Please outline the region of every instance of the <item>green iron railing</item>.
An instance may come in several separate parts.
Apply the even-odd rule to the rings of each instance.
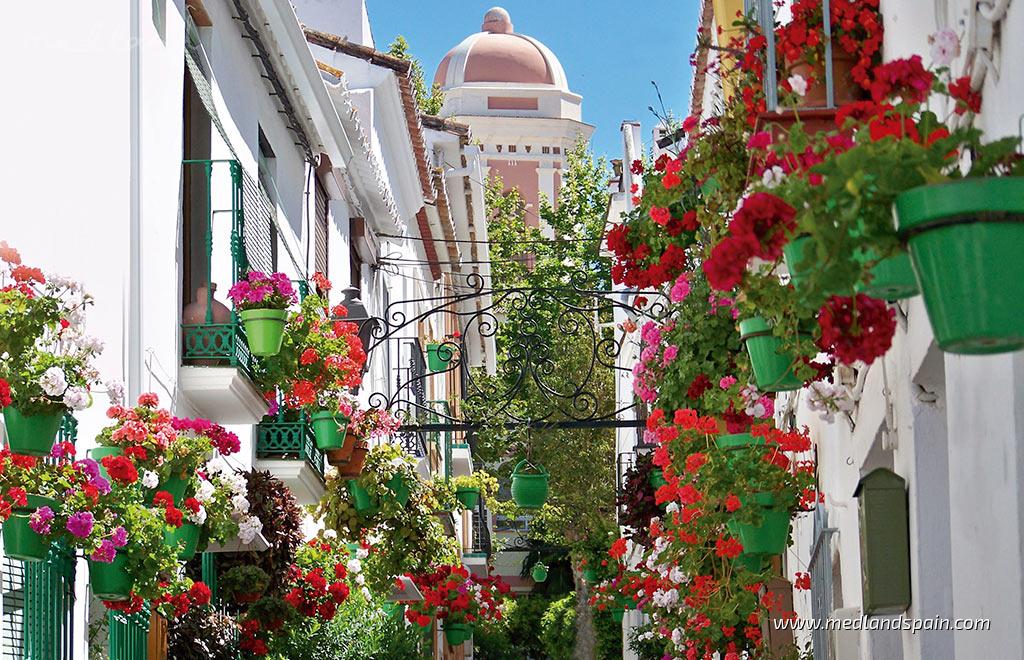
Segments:
[[[317,447],[306,415],[302,412],[298,420],[287,420],[284,415],[286,411],[282,408],[275,417],[265,419],[257,425],[257,444],[256,448],[257,458],[295,460],[305,460],[323,480],[326,472],[324,452]]]
[[[253,356],[249,352],[243,329],[236,312],[232,310],[230,322],[215,324],[213,316],[212,266],[213,256],[213,220],[216,215],[227,213],[231,218],[230,246],[233,283],[241,279],[253,267],[271,272],[274,268],[272,219],[274,214],[267,196],[243,169],[236,159],[187,159],[182,162],[185,169],[202,168],[205,182],[205,202],[206,304],[206,315],[202,324],[183,324],[183,364],[219,364],[241,368],[251,376]],[[231,183],[230,207],[214,208],[213,195],[213,179],[215,171],[220,166],[228,167]]]
[[[443,445],[441,443],[442,433],[439,431],[434,431],[429,434],[430,440],[440,452],[443,446],[444,476],[446,480],[452,478],[452,471],[451,467],[452,459],[452,435],[451,431],[443,431]],[[451,416],[451,408],[448,400],[428,400],[426,403],[432,411],[429,416],[430,424],[438,424],[441,420],[437,413],[438,410],[445,414],[448,420]]]
[[[109,660],[146,660],[148,652],[148,639],[150,620],[150,610],[147,603],[140,612],[129,615],[113,611],[108,611],[109,631]]]

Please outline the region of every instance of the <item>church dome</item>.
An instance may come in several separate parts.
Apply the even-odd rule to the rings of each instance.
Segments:
[[[537,40],[514,32],[509,14],[504,8],[496,7],[486,12],[480,32],[471,35],[446,54],[438,68],[433,80],[444,88],[458,87],[466,83],[506,83],[528,85],[549,85],[569,92],[565,73],[559,61],[549,49]]]

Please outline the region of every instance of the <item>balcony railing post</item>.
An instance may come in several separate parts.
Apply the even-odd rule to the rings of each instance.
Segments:
[[[213,161],[205,161],[204,166],[204,172],[206,180],[206,214],[206,233],[205,240],[206,262],[206,300],[205,323],[209,325],[213,323],[213,296],[211,283],[212,279],[212,264],[213,242],[212,177]]]
[[[831,29],[830,0],[822,0],[823,26],[825,41],[825,74],[826,96],[826,107],[830,109],[835,107],[834,75],[832,57],[833,50]]]

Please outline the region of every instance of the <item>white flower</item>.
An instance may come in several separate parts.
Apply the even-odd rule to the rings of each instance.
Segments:
[[[666,509],[665,509],[667,513],[673,513],[679,510],[679,502],[672,501],[666,505]]]
[[[235,495],[232,497],[233,513],[234,516],[243,516],[248,513],[250,504],[247,498],[243,495]]]
[[[202,526],[204,524],[207,518],[207,512],[204,506],[200,506],[197,512],[193,513],[189,513],[188,518],[191,523]]]
[[[669,573],[669,579],[673,582],[677,584],[682,584],[685,580],[685,576],[678,566],[673,566]]]
[[[357,574],[355,578],[355,582],[356,584],[361,586],[365,584],[365,577],[361,574]]]
[[[55,366],[47,369],[38,381],[40,386],[47,395],[54,397],[63,395],[68,386],[65,374],[61,368]]]
[[[360,560],[356,558],[353,558],[348,561],[346,565],[348,571],[352,573],[360,573],[362,569],[362,564]]]
[[[216,456],[207,462],[206,469],[207,474],[214,476],[229,470],[227,463],[219,456]]]
[[[845,387],[830,384],[825,382],[815,381],[808,388],[808,396],[807,403],[810,410],[819,412],[820,419],[830,423],[834,422],[836,413],[841,412],[852,412],[854,408],[854,403]]]
[[[361,590],[364,596],[367,600],[372,600],[372,595],[370,591],[367,587],[362,587],[362,589]]]
[[[207,502],[211,500],[215,492],[215,487],[211,482],[204,479],[201,479],[195,495],[196,499],[201,502]]]
[[[762,184],[767,188],[772,189],[776,187],[782,182],[785,177],[785,172],[780,166],[776,165],[762,173]]]
[[[123,404],[124,400],[124,385],[120,380],[112,379],[105,383],[105,386],[111,405],[115,405],[119,406]]]
[[[85,387],[69,387],[64,393],[63,402],[70,409],[78,411],[86,409],[90,403],[90,395]]]
[[[671,634],[671,638],[674,645],[679,646],[683,640],[684,632],[681,628],[674,628]]]
[[[359,559],[366,559],[369,555],[369,550],[364,548],[360,547],[355,551],[355,556]]]
[[[808,87],[808,82],[804,77],[798,74],[793,74],[788,78],[788,82],[792,89],[798,96],[803,97],[806,95]]]
[[[332,529],[326,529],[323,533],[324,537],[330,539],[337,539],[337,532]]]
[[[159,478],[156,473],[145,469],[141,481],[143,486],[148,489],[155,489],[159,484]]]
[[[238,536],[242,543],[246,545],[250,544],[262,530],[263,525],[259,518],[251,516],[245,518],[239,522],[239,529]]]
[[[934,65],[938,67],[945,67],[951,65],[954,60],[960,55],[960,39],[956,32],[949,28],[945,28],[928,37],[931,44],[931,58]]]

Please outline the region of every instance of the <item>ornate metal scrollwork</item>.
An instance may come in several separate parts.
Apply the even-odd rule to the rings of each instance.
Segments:
[[[467,284],[449,295],[400,301],[389,304],[380,316],[362,320],[370,360],[400,338],[414,340],[416,325],[437,316],[454,321],[462,336],[446,339],[434,347],[438,359],[447,366],[442,370],[412,370],[386,391],[371,393],[369,403],[402,414],[409,429],[445,430],[500,423],[512,426],[620,426],[636,424],[632,404],[620,408],[601,399],[595,386],[602,370],[618,373],[631,371],[631,365],[619,364],[628,339],[611,324],[617,310],[638,325],[649,319],[658,320],[668,312],[669,300],[662,292],[645,293],[648,302],[640,307],[629,301],[636,293],[587,289],[587,272],[572,273],[563,287],[487,288],[481,275],[469,275]],[[463,407],[486,412],[470,420],[424,405],[422,391],[427,379],[455,371],[461,377]],[[468,365],[470,342],[482,339],[500,342],[505,357],[498,365],[494,377]],[[571,379],[559,371],[562,355],[558,355],[560,335],[576,337],[573,348],[579,352]],[[524,412],[516,408],[517,396],[529,389],[544,403],[543,410]],[[437,422],[423,422],[433,416]]]

